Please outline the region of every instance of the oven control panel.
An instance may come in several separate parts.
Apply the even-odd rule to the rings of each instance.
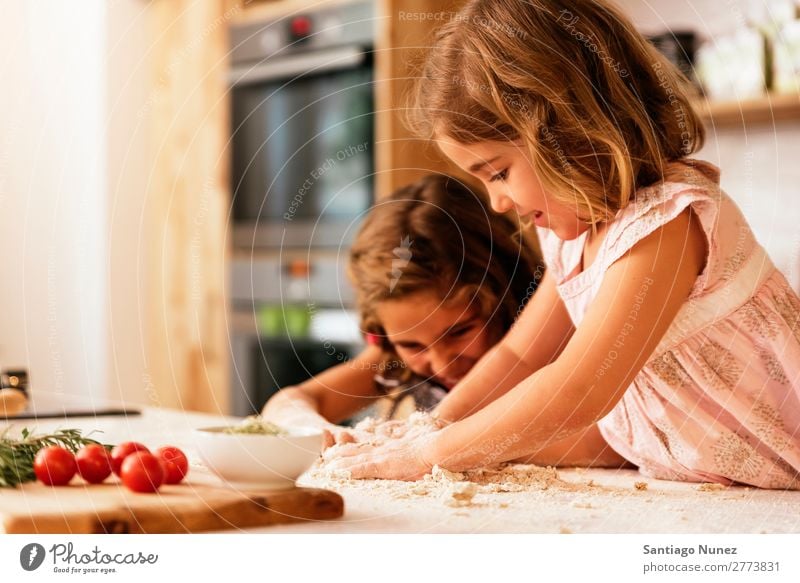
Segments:
[[[293,14],[279,20],[250,23],[233,27],[231,31],[231,57],[233,65],[290,55],[299,52],[329,48],[345,45],[357,45],[372,46],[375,36],[376,16],[373,2],[349,4],[302,13]]]

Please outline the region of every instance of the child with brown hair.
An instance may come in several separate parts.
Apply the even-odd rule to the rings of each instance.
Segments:
[[[692,481],[736,482],[769,488],[797,488],[800,468],[800,300],[754,238],[741,211],[720,188],[718,168],[688,157],[702,145],[705,132],[690,102],[688,84],[615,7],[605,0],[470,0],[458,16],[439,30],[415,94],[414,122],[420,134],[429,136],[451,160],[484,183],[496,212],[514,212],[535,225],[548,269],[537,292],[490,358],[477,363],[434,411],[448,426],[426,436],[383,445],[341,448],[332,467],[349,470],[354,477],[417,479],[436,464],[453,471],[486,464],[485,444],[506,444],[496,462],[524,458],[539,462],[541,449],[597,425],[607,443],[649,477]],[[504,373],[522,368],[532,372],[523,378]]]
[[[431,410],[507,332],[526,303],[531,299],[543,273],[536,253],[520,239],[518,225],[513,221],[490,212],[480,196],[452,177],[429,175],[381,200],[370,210],[351,249],[349,271],[368,344],[364,351],[351,361],[340,364],[295,387],[285,387],[269,400],[261,415],[277,424],[321,427],[327,431],[328,445],[354,440],[351,429],[334,425],[388,395],[391,403],[385,417],[396,418],[402,405],[411,410]],[[618,466],[624,461],[605,447],[594,426],[586,432],[597,437],[576,449],[573,442],[565,442],[545,453],[555,461]],[[517,378],[526,375],[528,371],[510,369],[502,374]],[[494,398],[489,390],[484,397],[488,401]]]

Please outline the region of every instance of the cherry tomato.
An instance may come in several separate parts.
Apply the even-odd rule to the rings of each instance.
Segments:
[[[92,444],[84,447],[74,456],[77,463],[77,470],[80,476],[88,483],[95,484],[102,482],[112,473],[111,458],[106,448],[98,444]]]
[[[112,448],[111,456],[111,460],[113,472],[119,477],[121,474],[121,466],[125,458],[132,453],[139,451],[149,453],[149,449],[141,443],[135,442],[124,442]]]
[[[65,448],[58,446],[49,446],[38,451],[34,459],[34,473],[40,481],[48,485],[55,486],[59,486],[68,484],[75,474],[77,469],[77,465],[73,454]]]
[[[162,483],[164,478],[164,470],[161,462],[158,457],[148,452],[139,451],[129,455],[124,460],[121,467],[121,475],[122,481],[126,487],[135,492],[148,493],[156,492]]]
[[[165,471],[164,478],[164,484],[177,484],[181,482],[188,472],[188,461],[185,455],[179,448],[171,446],[165,446],[157,449],[154,454],[161,460]]]

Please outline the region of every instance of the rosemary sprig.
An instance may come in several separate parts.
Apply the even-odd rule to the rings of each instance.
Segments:
[[[75,454],[82,446],[101,443],[82,434],[80,429],[63,429],[48,434],[34,435],[25,427],[21,432],[21,439],[14,439],[7,436],[8,429],[0,435],[0,488],[15,487],[19,484],[35,480],[36,478],[33,468],[34,457],[39,450],[45,447],[56,445],[64,447]],[[110,445],[100,444],[109,449]]]

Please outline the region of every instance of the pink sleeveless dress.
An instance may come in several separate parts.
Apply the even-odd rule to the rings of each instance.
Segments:
[[[599,422],[599,429],[611,447],[649,476],[662,479],[746,484],[766,488],[800,488],[800,301],[754,237],[738,206],[719,188],[719,169],[708,163],[689,159],[668,164],[666,181],[638,190],[636,200],[619,212],[609,226],[594,263],[574,276],[580,265],[586,233],[571,241],[562,241],[549,229],[537,228],[547,266],[556,277],[557,287],[576,328],[599,290],[606,270],[641,240],[691,206],[706,233],[708,248],[707,264],[667,333],[615,408]]]

